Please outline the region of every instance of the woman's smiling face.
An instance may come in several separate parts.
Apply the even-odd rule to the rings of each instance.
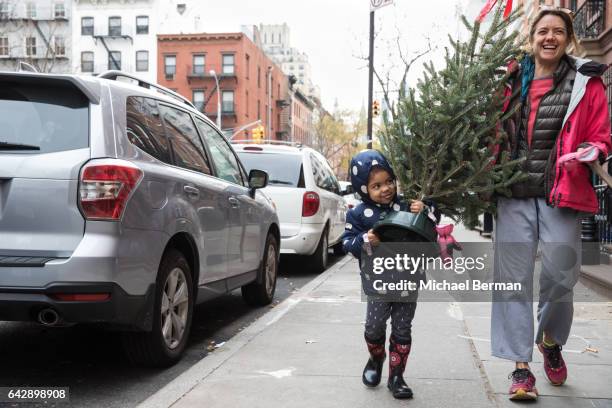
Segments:
[[[531,38],[531,44],[536,62],[545,65],[556,65],[564,54],[569,43],[568,33],[563,19],[554,15],[545,15],[538,22]]]

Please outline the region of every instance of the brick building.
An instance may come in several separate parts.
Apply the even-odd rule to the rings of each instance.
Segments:
[[[296,88],[292,93],[291,104],[291,135],[290,140],[296,142],[307,145],[313,145],[313,113],[314,103],[301,92],[300,88]]]
[[[257,120],[265,127],[265,139],[289,139],[290,122],[291,96],[288,79],[277,65],[263,53],[260,48],[243,33],[202,33],[198,34],[178,34],[158,35],[158,83],[176,91],[194,102],[198,108],[214,121],[217,121],[217,97],[221,97],[221,125],[228,136],[235,134],[234,140],[251,139],[249,131]],[[214,70],[219,82],[220,93],[218,93],[215,76],[210,71]]]

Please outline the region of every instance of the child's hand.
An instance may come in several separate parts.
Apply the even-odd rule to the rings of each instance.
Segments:
[[[411,203],[410,207],[410,211],[413,213],[418,213],[422,211],[424,207],[424,203],[422,201],[418,200],[412,200]]]
[[[367,233],[368,240],[371,246],[377,246],[380,244],[380,240],[378,236],[376,235],[372,229],[370,229]]]

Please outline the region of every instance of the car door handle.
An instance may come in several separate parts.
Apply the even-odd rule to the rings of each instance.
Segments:
[[[199,196],[200,193],[198,189],[192,186],[187,185],[183,187],[184,192],[188,195],[196,197]]]
[[[238,199],[232,196],[233,197],[229,197],[228,200],[229,201],[232,208],[238,208],[240,207],[240,203]]]

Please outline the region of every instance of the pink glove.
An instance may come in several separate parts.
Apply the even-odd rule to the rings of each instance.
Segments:
[[[560,165],[567,167],[575,166],[581,163],[589,164],[597,160],[600,152],[598,148],[594,146],[590,146],[580,151],[566,154],[560,157],[558,161]]]

